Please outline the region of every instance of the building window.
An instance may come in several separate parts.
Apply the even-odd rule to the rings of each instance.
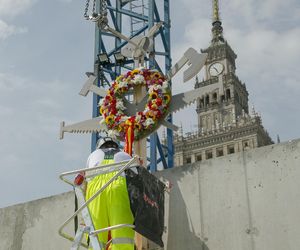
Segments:
[[[200,99],[200,108],[204,107],[204,99]]]
[[[213,102],[217,102],[217,93],[213,93]]]
[[[186,157],[186,163],[189,164],[191,163],[191,157]]]
[[[217,148],[216,153],[217,157],[220,157],[224,155],[223,148]]]
[[[247,141],[243,142],[243,149],[246,150],[250,149],[249,144],[249,143],[250,142]]]
[[[231,94],[230,89],[226,89],[226,98],[227,100],[231,98]]]
[[[207,94],[205,101],[206,99],[206,105],[209,105],[210,102],[209,97]]]
[[[206,152],[206,159],[211,159],[213,157],[212,152],[211,150],[207,151]]]
[[[228,148],[228,154],[231,154],[235,153],[234,146],[235,145],[229,145]]]
[[[202,161],[202,155],[200,154],[196,156],[196,160],[198,161]]]

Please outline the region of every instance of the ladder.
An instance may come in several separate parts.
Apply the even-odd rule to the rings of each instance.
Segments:
[[[86,248],[90,247],[88,245],[82,242],[82,240],[85,234],[89,235],[91,247],[95,250],[104,250],[110,242],[105,245],[101,244],[98,239],[98,234],[104,232],[126,227],[134,228],[134,225],[128,224],[121,224],[108,227],[101,229],[95,229],[87,205],[92,201],[99,195],[115,180],[126,170],[130,168],[136,167],[139,163],[139,157],[135,156],[131,160],[102,166],[98,166],[91,168],[86,168],[62,173],[59,177],[63,181],[72,186],[78,200],[79,208],[63,223],[59,229],[59,235],[68,240],[72,242],[71,250],[78,250],[81,246]],[[111,172],[116,172],[116,174],[101,188],[89,199],[85,201],[85,196],[84,191],[81,185],[77,185],[72,181],[66,178],[66,176],[72,176],[84,172],[85,172],[85,178],[91,178],[103,174]],[[80,213],[81,213],[84,224],[80,224],[76,232],[74,237],[64,232],[65,227],[76,217]]]

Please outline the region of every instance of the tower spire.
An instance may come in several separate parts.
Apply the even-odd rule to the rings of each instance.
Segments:
[[[219,8],[219,0],[212,0],[213,2],[213,8],[212,25],[212,44],[214,44],[218,42],[224,42],[223,33],[222,22],[220,21]]]
[[[219,21],[220,23],[219,10],[219,4],[218,0],[213,0],[213,23]]]

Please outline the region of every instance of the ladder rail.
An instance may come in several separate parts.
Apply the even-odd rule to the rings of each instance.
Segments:
[[[64,172],[59,175],[59,178],[66,183],[74,187],[74,185],[73,181],[71,181],[65,178],[65,176],[72,175],[84,172],[87,173],[93,171],[93,173],[89,175],[86,175],[87,179],[89,177],[93,177],[97,175],[115,171],[123,165],[128,163],[132,160],[135,158],[133,158],[129,161],[127,160],[116,163],[114,163],[107,165],[99,165],[95,167],[91,168],[81,168],[81,169]],[[110,168],[110,170],[104,171],[100,171],[103,169],[108,169],[106,168]],[[135,161],[137,162],[138,157],[136,155],[136,159]],[[114,166],[117,169],[113,169]],[[129,164],[132,165],[132,163]]]
[[[80,226],[76,233],[73,243],[71,247],[71,250],[79,250],[81,241],[82,241],[83,235],[85,231],[85,226],[81,225]]]
[[[91,245],[92,245],[94,250],[100,250],[105,247],[100,243],[98,238],[97,235],[90,235],[90,232],[95,230],[94,224],[90,215],[88,207],[85,207],[81,212],[83,220],[84,220],[85,228],[85,232],[89,234],[89,237]],[[83,189],[78,186],[77,185],[74,189],[76,195],[78,200],[79,204],[84,204],[85,202],[85,193]],[[81,239],[80,240],[76,242],[76,236],[80,228],[79,228],[76,233],[72,248],[70,249],[73,250],[78,250],[78,248],[81,242]],[[83,237],[83,232],[79,232],[80,235],[81,233],[81,238]]]
[[[83,172],[91,171],[100,169],[104,167],[112,167],[119,166],[125,163],[127,163],[122,167],[121,167],[115,175],[105,184],[90,198],[81,206],[61,225],[58,231],[59,235],[68,240],[73,242],[75,238],[68,234],[63,231],[66,226],[85,208],[87,208],[87,205],[91,202],[106,188],[126,170],[137,165],[133,166],[131,165],[134,163],[138,163],[139,156],[134,156],[131,160],[127,161],[124,161],[103,166],[95,166],[97,167],[87,169],[87,168],[82,169],[78,170],[65,172],[60,175],[60,179],[74,187],[74,183],[63,177],[65,176],[78,173]],[[129,226],[134,228],[134,226],[132,225],[120,224],[122,225],[115,225],[115,227],[118,226]],[[88,248],[87,244],[81,243],[80,242],[81,246]],[[96,234],[98,230],[94,231],[93,230],[93,234]],[[112,170],[116,172],[117,169]],[[114,228],[110,230],[117,229],[115,228]]]

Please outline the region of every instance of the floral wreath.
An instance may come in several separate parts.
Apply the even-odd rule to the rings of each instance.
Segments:
[[[157,71],[143,68],[138,68],[118,76],[109,89],[106,96],[100,100],[99,105],[100,109],[100,113],[103,117],[102,122],[106,124],[107,128],[117,137],[126,141],[126,137],[130,136],[134,140],[140,139],[148,135],[156,129],[159,121],[165,118],[168,112],[171,96],[171,92],[170,87],[164,76]],[[125,108],[123,100],[125,94],[128,94],[128,91],[135,88],[137,86],[145,86],[148,93],[148,100],[144,110],[139,112],[132,116],[127,116],[124,112]],[[131,135],[127,135],[130,131]]]

